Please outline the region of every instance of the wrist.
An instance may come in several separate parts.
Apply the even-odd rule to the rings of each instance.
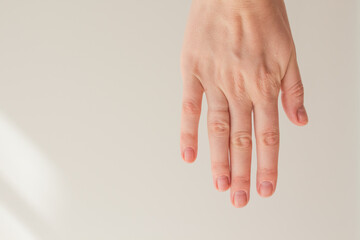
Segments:
[[[218,4],[222,4],[227,5],[235,10],[250,11],[262,11],[268,9],[274,8],[275,6],[284,5],[284,1],[282,0],[209,0],[201,0],[199,1],[204,1],[208,3],[212,1]]]

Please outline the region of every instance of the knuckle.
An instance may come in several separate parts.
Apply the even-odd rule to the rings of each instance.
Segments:
[[[258,87],[261,97],[265,99],[265,100],[269,100],[276,99],[280,90],[280,82],[274,73],[267,71],[261,71],[261,73],[259,74],[257,79]]]
[[[268,146],[277,146],[279,143],[279,131],[270,131],[262,134],[262,141],[263,145]]]
[[[303,85],[301,81],[299,81],[295,83],[288,91],[289,94],[295,97],[303,97],[304,95],[304,89]]]
[[[217,120],[209,122],[208,126],[209,128],[209,133],[210,133],[214,136],[224,136],[228,135],[229,131],[229,123],[226,121]]]
[[[243,103],[251,103],[251,102],[245,87],[245,82],[244,78],[242,74],[236,74],[233,80],[233,84],[231,84],[231,90],[230,90],[232,94],[230,95],[237,101]]]
[[[278,174],[278,172],[277,168],[260,168],[258,169],[258,173],[261,177],[270,178],[276,178]]]
[[[229,166],[227,161],[222,162],[218,161],[220,162],[213,161],[211,165],[211,169],[214,174],[217,175],[221,175],[225,174],[226,175],[229,171]]]
[[[236,148],[239,149],[247,149],[251,148],[252,144],[252,140],[251,135],[249,132],[244,131],[240,131],[235,133],[231,136],[231,145]]]
[[[191,54],[183,52],[180,61],[180,68],[183,76],[198,75],[200,74],[200,67],[199,62],[195,56]]]
[[[188,51],[184,49],[183,50],[181,54],[180,60],[180,64],[182,68],[182,69],[186,69],[190,67],[191,69],[191,67],[194,63],[195,58],[194,57],[191,53],[191,52]]]
[[[195,143],[197,143],[198,136],[196,131],[196,133],[192,133],[186,132],[183,130],[182,132],[181,130],[180,139],[181,143],[193,143],[195,146]]]
[[[241,93],[245,92],[245,83],[243,75],[240,73],[236,74],[235,73],[234,80],[234,92],[237,93]]]
[[[250,98],[246,92],[237,92],[235,91],[230,97],[236,101],[236,102],[244,104],[247,106],[251,106],[251,102]]]
[[[184,101],[182,105],[183,112],[187,114],[196,115],[200,115],[201,111],[201,106],[198,105],[200,104],[195,104],[193,101],[189,100],[185,101]]]
[[[250,184],[250,176],[233,176],[231,180],[231,184],[243,186],[246,185],[244,186],[249,186]]]

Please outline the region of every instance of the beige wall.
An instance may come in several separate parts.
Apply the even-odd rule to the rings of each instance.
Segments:
[[[95,1],[76,0],[66,1],[34,1],[2,0],[0,4],[0,239],[95,239],[139,239],[172,240],[227,239],[326,240],[355,239],[359,228],[357,199],[359,192],[358,176],[359,144],[359,50],[356,38],[358,34],[356,24],[356,0],[317,0],[287,1],[287,4],[306,92],[306,103],[310,118],[309,126],[302,128],[292,126],[281,111],[281,145],[279,182],[275,196],[270,199],[260,199],[252,184],[251,201],[245,209],[236,209],[231,206],[228,193],[217,193],[212,185],[205,120],[203,116],[200,132],[200,150],[198,162],[191,166],[181,162],[178,147],[181,87],[179,60],[183,32],[190,1],[117,1],[113,0]]]

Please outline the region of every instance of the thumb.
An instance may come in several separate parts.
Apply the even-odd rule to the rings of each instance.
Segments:
[[[304,105],[304,90],[296,58],[294,53],[289,63],[287,71],[282,81],[281,85],[282,97],[281,95],[283,107],[286,114],[290,120],[292,122],[296,125],[301,126],[306,125],[308,121],[308,117]]]

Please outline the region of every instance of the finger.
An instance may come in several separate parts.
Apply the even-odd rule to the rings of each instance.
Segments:
[[[230,135],[230,152],[231,174],[231,196],[232,204],[237,208],[245,206],[249,200],[250,186],[251,159],[252,149],[252,124],[251,120],[252,106],[250,102],[243,101],[243,102],[229,100],[231,126]]]
[[[226,99],[223,93],[218,89],[209,89],[206,93],[208,104],[208,128],[210,148],[211,162],[212,171],[214,184],[217,190],[221,191],[225,191],[229,188],[230,184],[230,179],[229,160],[228,156],[229,148],[229,133],[230,129],[229,116],[228,104]]]
[[[308,121],[308,117],[304,105],[304,90],[303,85],[301,79],[300,73],[296,59],[295,55],[290,61],[287,71],[284,78],[283,78],[281,87],[282,93],[282,102],[284,110],[290,120],[295,124],[301,126],[306,125]]]
[[[182,157],[185,162],[191,163],[195,161],[197,155],[198,147],[198,128],[201,111],[202,98],[203,94],[203,89],[201,83],[195,78],[184,79],[183,88],[182,112],[181,119],[181,130],[180,145],[181,149]]]
[[[257,189],[259,194],[263,197],[267,197],[271,196],[274,192],[276,187],[277,177],[278,158],[279,146],[279,133],[278,110],[277,101],[272,101],[268,102],[260,103],[254,105],[254,124],[257,148]]]

